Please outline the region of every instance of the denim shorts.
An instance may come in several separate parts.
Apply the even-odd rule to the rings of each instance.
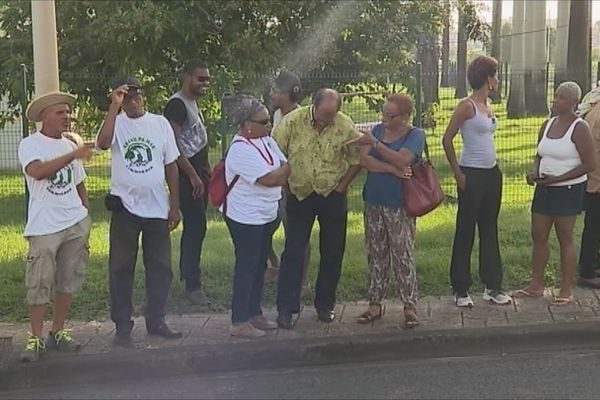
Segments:
[[[577,184],[564,186],[553,186],[537,185],[535,189],[531,210],[534,213],[550,216],[573,216],[577,215],[583,211],[586,182]]]

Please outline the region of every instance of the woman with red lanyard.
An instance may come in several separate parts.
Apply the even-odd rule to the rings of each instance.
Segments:
[[[265,335],[265,330],[277,329],[277,324],[262,315],[261,304],[267,258],[271,248],[272,236],[278,221],[278,203],[281,197],[282,187],[287,181],[290,173],[290,168],[285,157],[274,140],[269,135],[271,129],[270,116],[266,107],[255,98],[245,95],[228,95],[223,98],[223,109],[240,128],[239,133],[234,136],[225,160],[226,182],[232,187],[226,198],[226,209],[221,208],[235,248],[235,262],[233,282],[231,335],[240,337],[255,338]]]

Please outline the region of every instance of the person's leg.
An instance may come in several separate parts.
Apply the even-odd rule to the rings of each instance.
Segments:
[[[138,239],[142,228],[141,219],[125,210],[112,213],[110,225],[109,266],[109,281],[111,304],[111,318],[115,324],[117,335],[128,336],[133,328],[133,322],[131,318],[134,275],[138,249]]]
[[[261,269],[263,274],[266,263],[266,256],[264,248],[265,236],[266,228],[262,225],[250,225],[238,223],[226,217],[226,221],[234,246],[235,260],[232,291],[232,299],[231,304],[232,314],[231,319],[233,324],[244,323],[248,322],[252,311],[256,313],[260,307],[260,302],[251,304],[252,300],[253,290],[259,290],[256,277],[258,269]],[[258,267],[262,264],[262,268]]]
[[[180,198],[182,217],[182,232],[180,246],[180,258],[179,263],[181,279],[185,281],[185,286],[186,292],[191,293],[201,289],[201,273],[200,266],[202,245],[206,234],[206,206],[203,196],[195,199],[192,196],[193,189],[187,175],[180,178]]]
[[[588,280],[593,280],[597,279],[596,274],[596,269],[598,266],[598,252],[600,248],[600,193],[586,193],[585,204],[585,214],[584,227],[582,235],[579,262],[579,277]],[[597,282],[600,283],[600,278]]]
[[[544,273],[549,257],[549,248],[548,244],[549,234],[553,224],[553,218],[548,216],[533,212],[532,215],[532,228],[531,232],[533,244],[532,253],[532,278],[526,290],[533,295],[539,295],[543,294],[544,286]]]
[[[558,297],[569,298],[572,294],[572,288],[573,282],[576,272],[577,258],[575,246],[573,238],[573,234],[577,216],[563,216],[555,218],[555,229],[558,239],[560,247],[560,253],[562,280],[560,292]]]
[[[479,262],[479,272],[480,278],[485,287],[492,290],[502,290],[502,284],[503,274],[498,235],[498,218],[501,206],[502,190],[502,174],[497,167],[487,173],[488,179],[486,179],[485,193],[480,206],[477,222],[480,241]]]
[[[469,291],[471,284],[470,262],[475,233],[475,228],[483,195],[481,188],[484,183],[480,178],[478,172],[464,167],[463,172],[466,176],[466,186],[464,191],[458,188],[458,208],[456,220],[456,225],[451,258],[450,273],[451,282],[454,292],[459,295],[464,295]]]
[[[320,198],[318,210],[318,218],[320,229],[320,262],[315,293],[315,300],[314,304],[316,309],[324,311],[333,310],[336,302],[336,291],[342,269],[342,263],[345,249],[347,225],[347,204],[346,193],[341,193],[334,191],[325,198]]]
[[[399,296],[405,307],[415,309],[418,298],[418,291],[416,267],[414,260],[414,239],[416,228],[416,223],[415,218],[408,216],[404,209],[386,209],[385,217],[385,221],[390,240],[389,247],[389,253],[391,260],[391,265],[395,275]]]
[[[273,221],[273,222],[263,225],[261,231],[256,234],[262,238],[261,243],[255,250],[258,254],[257,262],[254,267],[254,276],[250,292],[248,313],[250,318],[256,317],[262,315],[262,309],[261,307],[264,283],[265,273],[268,255],[272,247],[272,239],[274,232],[279,224],[279,221]]]
[[[367,260],[370,278],[369,290],[368,292],[369,302],[372,307],[369,311],[379,312],[382,301],[386,293],[390,263],[390,239],[384,219],[384,207],[365,204],[364,215],[365,239],[367,254]]]
[[[80,289],[84,281],[85,275],[85,269],[89,259],[89,239],[91,228],[91,218],[89,216],[68,229],[64,231],[64,241],[58,250],[56,258],[55,288],[55,294],[53,306],[53,320],[52,333],[57,333],[63,329],[65,320],[70,307],[71,299],[71,294]]]
[[[56,265],[56,253],[62,241],[62,233],[56,233],[50,235],[36,236],[28,238],[29,246],[26,262],[25,279],[25,284],[27,289],[26,300],[28,306],[31,329],[31,331],[24,348],[20,355],[20,360],[26,362],[34,362],[38,360],[40,354],[46,347],[45,343],[42,337],[43,333],[43,325],[45,304],[49,303],[53,284]]]
[[[315,220],[315,203],[318,196],[314,193],[300,202],[293,194],[288,194],[287,199],[287,220],[286,237],[280,272],[278,281],[277,298],[277,307],[280,312],[287,313],[296,313],[300,311],[300,292],[304,254],[306,246],[310,238],[311,231]]]
[[[164,324],[165,309],[172,280],[170,234],[167,220],[161,219],[143,219],[142,226],[142,247],[145,272],[146,302],[145,317],[146,321],[146,325],[149,330]]]

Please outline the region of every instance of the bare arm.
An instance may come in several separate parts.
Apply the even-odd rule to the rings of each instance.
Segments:
[[[34,160],[25,167],[26,174],[37,180],[41,180],[46,179],[54,174],[74,160],[80,158],[82,159],[90,156],[92,151],[88,146],[82,146],[63,156],[47,161]]]
[[[398,151],[393,150],[384,145],[376,144],[376,149],[385,161],[400,169],[408,166],[416,159],[416,155],[406,148],[402,148]]]
[[[360,158],[362,167],[366,169],[371,172],[391,173],[397,176],[403,178],[407,178],[406,173],[411,170],[407,164],[404,168],[399,168],[387,162],[379,160],[369,154],[370,147],[366,146],[362,146],[360,152]]]
[[[581,164],[567,172],[559,176],[545,178],[539,182],[542,184],[555,184],[577,178],[595,169],[596,167],[596,162],[592,137],[587,123],[581,122],[577,124],[573,133],[572,139],[576,147],[581,159]]]
[[[77,191],[80,198],[84,207],[88,209],[89,211],[89,199],[87,194],[87,190],[85,185],[84,182],[82,182],[76,186]]]
[[[541,158],[537,152],[537,146],[536,148],[536,152],[533,163],[531,167],[526,176],[526,180],[529,185],[534,185],[536,180],[539,179],[539,169]],[[547,119],[542,125],[538,133],[538,137],[537,144],[541,141],[542,136],[548,123]]]
[[[172,162],[172,163],[165,165],[165,170],[166,180],[169,191],[169,198],[170,208],[168,216],[169,229],[171,230],[175,229],[181,220],[179,192],[179,175],[176,162]]]
[[[204,190],[204,184],[193,167],[188,158],[184,156],[178,139],[180,135],[182,130],[182,126],[176,122],[169,120],[169,122],[175,134],[175,141],[180,154],[177,160],[177,165],[189,178],[193,188],[192,197],[197,198],[203,194]]]
[[[112,144],[114,133],[115,121],[121,107],[124,97],[128,90],[128,85],[123,85],[113,91],[111,95],[111,103],[106,117],[102,125],[96,140],[97,147],[103,150],[106,150],[110,148]]]
[[[472,104],[467,100],[462,100],[457,106],[445,131],[442,142],[446,157],[451,167],[458,185],[461,190],[464,190],[466,179],[459,166],[454,146],[453,141],[464,121],[472,116],[474,112]]]
[[[268,187],[285,186],[288,180],[291,171],[290,167],[288,163],[284,163],[281,167],[263,176],[257,180],[258,183],[264,186]]]

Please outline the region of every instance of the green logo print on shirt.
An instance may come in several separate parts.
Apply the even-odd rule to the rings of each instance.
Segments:
[[[47,178],[49,182],[47,189],[52,194],[60,196],[67,194],[72,190],[71,184],[73,181],[73,169],[70,163],[54,174]]]
[[[128,140],[124,146],[124,151],[123,151],[126,167],[130,171],[137,174],[142,174],[150,171],[153,167],[152,163],[153,159],[152,150],[156,147],[152,142],[145,138],[137,137]]]

